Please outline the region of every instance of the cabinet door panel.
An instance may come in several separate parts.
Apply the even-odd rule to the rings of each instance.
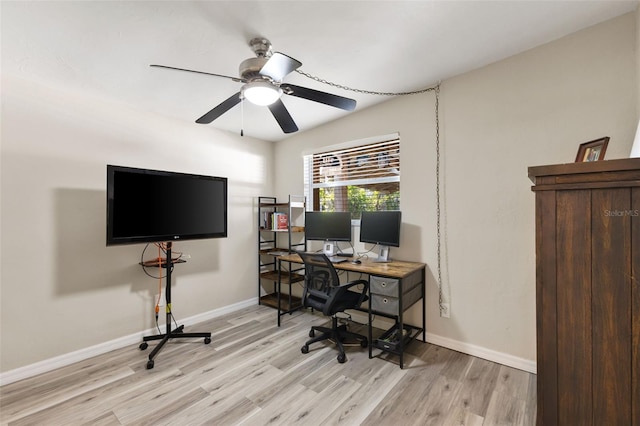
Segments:
[[[538,426],[557,424],[558,417],[557,404],[558,398],[557,379],[558,375],[557,364],[558,360],[557,341],[557,283],[556,262],[557,258],[556,247],[556,191],[542,191],[537,194],[536,199],[536,303],[537,313],[536,317],[537,331],[537,390],[538,395],[537,410],[537,422]]]
[[[633,411],[631,424],[637,425],[640,424],[640,188],[632,188],[632,208],[633,214],[631,218],[632,270],[632,278],[631,282],[632,290],[632,335],[632,360],[631,364],[632,372],[632,407]]]
[[[592,284],[591,292],[592,302],[593,347],[593,388],[594,424],[612,424],[617,425],[630,424],[631,402],[631,343],[629,337],[631,333],[631,324],[629,320],[631,313],[631,250],[630,229],[631,221],[630,210],[631,194],[628,188],[619,189],[593,189],[592,194]]]
[[[590,191],[580,190],[578,191],[562,191],[557,193],[557,220],[556,224],[557,246],[557,277],[558,389],[558,424],[572,424],[589,425],[592,421],[592,382],[591,289],[591,202]]]

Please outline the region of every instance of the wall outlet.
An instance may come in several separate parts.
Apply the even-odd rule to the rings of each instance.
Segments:
[[[450,304],[448,303],[442,303],[440,311],[440,316],[444,318],[450,318]]]

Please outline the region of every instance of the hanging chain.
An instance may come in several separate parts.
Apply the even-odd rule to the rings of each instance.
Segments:
[[[414,91],[402,92],[386,92],[372,91],[354,88],[342,85],[322,79],[316,76],[310,74],[298,69],[294,70],[300,74],[306,77],[321,83],[334,87],[345,90],[363,94],[375,95],[388,96],[401,96],[419,94],[437,90],[435,87],[431,87]]]
[[[436,126],[436,205],[437,227],[437,268],[438,278],[439,306],[441,315],[444,309],[443,304],[442,274],[441,261],[441,217],[440,194],[440,146],[439,111],[439,99],[440,85],[438,84],[435,88],[435,104]]]

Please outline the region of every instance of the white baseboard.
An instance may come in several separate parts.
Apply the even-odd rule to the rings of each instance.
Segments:
[[[76,351],[45,360],[29,365],[5,372],[0,373],[0,386],[1,386],[38,375],[44,373],[99,355],[134,344],[140,343],[143,337],[158,332],[154,327],[149,329]],[[251,306],[258,304],[258,298],[250,299],[187,318],[180,321],[184,326],[193,325],[202,322]]]
[[[473,356],[501,364],[510,367],[536,374],[537,374],[537,366],[536,361],[531,360],[496,351],[472,344],[462,342],[430,333],[426,333],[425,340],[429,343],[447,348]]]
[[[2,373],[0,373],[0,386],[8,384],[44,373],[118,349],[141,342],[142,338],[147,335],[156,333],[156,328],[146,330],[76,351]],[[536,374],[537,370],[535,361],[522,358],[433,334],[427,332],[424,339],[429,343],[481,358],[507,366]],[[202,322],[257,304],[258,298],[254,298],[190,317],[179,322],[186,326],[192,325]],[[365,325],[367,320],[364,315],[361,319]]]
[[[522,358],[501,352],[496,351],[479,346],[455,340],[426,332],[425,337],[426,342],[490,361],[521,370],[536,374],[537,370],[537,365],[536,361]],[[381,317],[374,320],[374,327],[385,329],[394,325],[393,321],[387,318]],[[355,311],[351,313],[353,320],[361,324],[366,324],[368,320],[367,313]]]

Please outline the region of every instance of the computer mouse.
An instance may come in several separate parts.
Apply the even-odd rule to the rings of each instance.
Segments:
[[[353,260],[350,262],[353,264],[361,264],[361,261],[357,259]]]

